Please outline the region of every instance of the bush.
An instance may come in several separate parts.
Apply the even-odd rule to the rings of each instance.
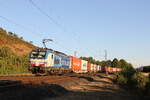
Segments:
[[[118,84],[123,85],[127,87],[134,88],[145,89],[145,87],[148,81],[148,78],[140,73],[138,72],[136,72],[136,70],[134,68],[130,67],[123,70],[123,71],[118,74],[116,80]]]
[[[28,58],[27,56],[21,57],[13,53],[11,49],[8,47],[1,47],[0,50],[0,74],[8,74],[19,73],[23,73],[28,72]]]
[[[145,86],[145,91],[150,97],[150,75],[149,73],[149,77],[148,81]]]
[[[13,54],[11,51],[12,50],[8,47],[1,47],[0,50],[0,57],[7,57]]]
[[[121,85],[127,84],[127,78],[126,78],[122,75],[117,75],[117,83]]]
[[[145,89],[145,87],[148,81],[148,77],[145,76],[138,72],[133,76],[132,80],[136,81],[135,82],[136,87],[140,89]]]
[[[132,78],[136,72],[135,69],[132,68],[132,67],[128,67],[126,68],[122,71],[119,73],[118,74],[116,80],[118,84],[130,87],[134,87],[135,85],[135,80]]]

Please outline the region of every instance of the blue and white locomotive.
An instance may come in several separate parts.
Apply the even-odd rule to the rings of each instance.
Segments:
[[[58,73],[69,72],[71,71],[70,64],[70,57],[67,55],[61,52],[55,51],[51,49],[43,48],[38,48],[34,50],[32,50],[32,52],[30,54],[30,63],[29,70],[33,72],[32,73],[36,74],[39,73],[43,73],[43,74],[47,73],[51,74],[52,72],[52,74],[57,72]]]

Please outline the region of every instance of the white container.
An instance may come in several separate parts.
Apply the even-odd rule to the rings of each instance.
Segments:
[[[98,65],[94,64],[94,72],[98,71],[97,70],[97,66]]]
[[[88,68],[88,61],[82,60],[81,63],[81,70],[84,74],[85,73],[89,70],[87,70]]]
[[[101,71],[101,66],[99,65],[97,65],[97,71]]]
[[[94,72],[94,64],[91,64],[91,68],[90,71],[93,72]]]

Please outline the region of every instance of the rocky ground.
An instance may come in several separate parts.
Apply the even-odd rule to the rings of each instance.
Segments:
[[[92,75],[86,74],[79,74],[78,75],[74,75],[54,76],[50,76],[24,77],[0,77],[0,100],[140,100],[139,96],[135,94],[133,94],[121,88],[117,85],[112,82],[113,77],[111,76],[113,75],[106,76],[103,74]]]

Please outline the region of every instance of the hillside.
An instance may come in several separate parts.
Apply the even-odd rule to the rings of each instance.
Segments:
[[[13,52],[20,56],[20,55],[23,56],[28,54],[32,49],[37,48],[35,46],[28,42],[24,41],[22,37],[18,37],[16,34],[11,32],[7,32],[7,31],[1,28],[0,29],[0,47],[1,47],[5,46],[10,48]]]
[[[29,52],[33,49],[37,47],[28,42],[22,39],[24,38],[22,37],[17,36],[17,34],[11,32],[7,32],[7,31],[1,28],[0,29],[0,74],[7,74],[20,73],[24,73],[28,72],[29,60],[28,58]]]

